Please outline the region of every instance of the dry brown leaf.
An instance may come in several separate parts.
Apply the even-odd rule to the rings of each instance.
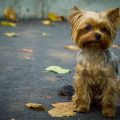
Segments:
[[[25,106],[31,109],[41,111],[45,111],[45,107],[41,104],[35,103],[27,103]]]
[[[51,104],[52,106],[58,108],[63,108],[61,107],[67,108],[65,107],[72,109],[73,111],[74,106],[73,102],[62,102],[64,103],[59,103]]]
[[[17,17],[15,9],[11,8],[5,8],[4,13],[4,17],[8,20],[15,22],[17,21]]]
[[[58,21],[65,21],[66,20],[64,16],[58,16]]]
[[[32,53],[34,51],[31,49],[27,49],[25,48],[20,51],[25,52]]]
[[[77,47],[78,46],[72,45],[65,45],[64,48],[67,49],[75,51],[79,51],[81,49]]]
[[[120,45],[113,44],[112,47],[113,48],[115,48],[120,49]]]
[[[54,108],[53,109],[48,111],[49,114],[53,117],[66,117],[64,116],[68,117],[76,115],[76,112],[74,112],[75,107],[73,103],[74,102],[63,102],[65,103],[60,103],[52,104],[53,107],[56,107]]]
[[[72,111],[66,110],[66,111],[61,109],[53,108],[53,109],[48,111],[49,114],[53,117],[69,117],[77,115],[75,114],[77,113]]]

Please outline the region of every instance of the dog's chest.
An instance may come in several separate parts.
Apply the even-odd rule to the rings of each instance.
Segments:
[[[86,80],[87,84],[90,86],[92,93],[91,92],[92,96],[95,96],[92,98],[99,99],[101,98],[102,92],[106,83],[106,78],[105,74],[107,74],[104,72],[109,71],[109,67],[106,64],[105,58],[104,54],[98,53],[91,54],[85,53],[83,55],[82,53],[79,57],[79,64],[81,68],[82,69],[80,69],[83,76],[83,79]]]
[[[97,52],[99,53],[95,52],[94,53],[90,52],[86,53],[87,52],[85,52],[81,53],[78,57],[78,61],[80,65],[81,67],[82,65],[82,70],[84,74],[83,76],[88,79],[88,83],[93,86],[95,85],[99,85],[98,86],[103,83],[105,78],[104,76],[105,74],[104,69],[108,69],[105,60],[105,58],[104,54]]]

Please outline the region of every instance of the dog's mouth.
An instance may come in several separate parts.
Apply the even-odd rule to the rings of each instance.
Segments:
[[[101,42],[100,41],[90,40],[91,41],[87,41],[83,43],[83,48],[89,46],[96,46],[101,45]]]

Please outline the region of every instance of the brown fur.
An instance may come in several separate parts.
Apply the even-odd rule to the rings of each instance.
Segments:
[[[117,85],[116,86],[117,79],[114,73],[115,73],[115,69],[111,64],[107,63],[106,62],[106,57],[104,53],[106,49],[108,49],[113,42],[115,38],[118,24],[119,14],[119,8],[110,10],[104,12],[98,13],[90,11],[85,11],[81,10],[76,7],[74,7],[70,16],[69,15],[69,20],[72,26],[72,36],[73,40],[80,49],[81,47],[81,53],[78,59],[78,63],[76,68],[76,72],[74,77],[75,81],[74,79],[75,94],[72,99],[76,106],[76,111],[81,112],[88,112],[90,108],[90,105],[93,100],[99,100],[102,107],[102,112],[105,117],[111,117],[115,116],[115,106],[116,94],[118,90]],[[100,35],[101,37],[100,39],[96,38],[96,33]]]

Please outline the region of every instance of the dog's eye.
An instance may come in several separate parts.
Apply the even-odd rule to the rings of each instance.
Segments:
[[[107,28],[105,27],[104,27],[100,29],[102,30],[100,31],[104,32],[108,32]]]
[[[105,27],[103,27],[102,29],[101,27],[101,32],[106,33],[109,35],[111,35],[110,31]]]
[[[88,24],[90,25],[88,25],[84,28],[87,30],[91,30],[92,29],[92,25]]]

